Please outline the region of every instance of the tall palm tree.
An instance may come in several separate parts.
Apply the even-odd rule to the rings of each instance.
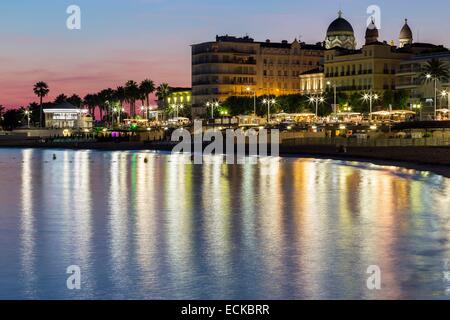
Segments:
[[[43,98],[48,95],[49,91],[50,91],[48,86],[45,82],[41,81],[35,84],[33,90],[36,96],[38,96],[40,99],[40,126],[42,129],[43,125],[43,112],[42,108]]]
[[[73,94],[71,97],[67,98],[67,101],[73,105],[78,108],[81,108],[83,101],[80,96],[76,95],[78,94]]]
[[[130,105],[130,113],[133,118],[136,114],[136,105],[135,103],[138,98],[139,100],[139,93],[140,93],[138,84],[134,81],[133,80],[129,80],[125,85],[126,100],[127,100]]]
[[[68,97],[64,94],[61,94],[57,96],[54,101],[55,104],[60,104],[67,101]]]
[[[97,103],[95,95],[91,94],[87,94],[84,98],[84,104],[88,107],[89,111],[89,112],[93,117],[95,120],[95,111],[96,103]]]
[[[106,112],[108,119],[110,119],[112,111],[112,106],[114,105],[115,99],[115,92],[113,89],[109,88],[103,90],[98,93],[99,102],[101,118],[103,118],[103,112]]]
[[[145,96],[146,102],[146,103],[147,108],[150,104],[150,94],[152,94],[155,90],[156,89],[153,81],[149,79],[146,79],[142,81],[139,88],[141,92],[141,94]]]
[[[164,108],[165,106],[166,100],[169,96],[171,92],[171,90],[170,86],[166,83],[161,83],[156,90],[156,95],[158,99],[158,100],[162,101]]]
[[[114,95],[116,100],[120,102],[122,108],[126,100],[126,91],[124,87],[122,86],[120,86],[116,88]]]
[[[437,59],[433,59],[429,60],[425,66],[422,73],[421,77],[424,82],[431,80],[435,81],[434,82],[434,115],[436,119],[437,113],[437,98],[438,82],[443,83],[448,81],[450,76],[449,69],[447,64]]]
[[[437,81],[444,82],[448,81],[448,80],[450,76],[449,70],[449,66],[445,63],[437,59],[432,58],[434,59],[429,60],[425,66],[424,67],[422,75],[422,79],[425,81],[430,78],[437,79]]]

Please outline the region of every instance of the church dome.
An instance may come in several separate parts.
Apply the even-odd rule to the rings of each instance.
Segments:
[[[342,18],[342,11],[339,12],[339,17],[331,23],[329,27],[328,26],[327,34],[344,33],[354,33],[354,30],[352,26],[346,19]]]
[[[409,27],[407,19],[405,19],[405,24],[401,30],[399,38],[402,39],[411,39],[413,38],[413,34],[411,28]]]
[[[367,26],[365,37],[366,41],[366,45],[372,43],[378,42],[379,32],[373,19],[371,23],[368,27]]]
[[[326,49],[330,49],[339,47],[351,50],[354,50],[356,47],[356,43],[354,34],[354,30],[351,24],[347,20],[342,17],[342,11],[339,11],[338,18],[333,21],[328,28],[326,36],[325,45]]]
[[[405,23],[402,29],[401,30],[399,38],[400,48],[402,48],[408,45],[412,45],[413,41],[413,34],[408,24],[408,20],[406,19],[405,18]]]

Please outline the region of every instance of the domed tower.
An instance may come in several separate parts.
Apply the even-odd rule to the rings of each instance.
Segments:
[[[337,47],[346,48],[344,49],[354,50],[356,47],[356,42],[354,34],[354,31],[352,26],[346,19],[342,18],[342,11],[339,11],[338,18],[331,23],[327,31],[326,39],[325,44],[326,49],[331,49]]]
[[[375,22],[372,17],[372,19],[371,24],[367,27],[365,37],[366,43],[364,44],[368,45],[372,43],[378,42],[379,32],[376,26]]]
[[[408,24],[408,20],[406,19],[405,18],[405,23],[402,29],[401,30],[399,38],[399,47],[402,48],[407,45],[411,45],[413,42],[413,34]]]

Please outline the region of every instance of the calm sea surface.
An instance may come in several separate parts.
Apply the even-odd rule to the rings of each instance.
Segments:
[[[450,179],[427,172],[352,162],[307,159],[273,158],[255,165],[185,164],[181,156],[147,152],[112,152],[16,149],[0,149],[0,299],[262,299],[421,298],[450,299]],[[68,290],[66,268],[75,264],[81,268],[81,290]],[[381,271],[381,290],[367,289],[367,267],[377,265]]]

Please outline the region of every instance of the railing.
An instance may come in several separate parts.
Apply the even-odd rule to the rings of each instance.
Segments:
[[[281,140],[284,146],[297,146],[302,145],[309,146],[318,145],[358,147],[396,147],[425,146],[429,147],[434,146],[434,147],[441,146],[450,146],[450,138],[430,138],[408,139],[404,138],[382,139],[374,139],[340,138],[289,138]]]
[[[227,71],[195,71],[191,73],[194,75],[218,75],[227,74],[246,75],[255,75],[258,73],[255,71],[244,71],[234,70],[231,70]]]
[[[215,59],[212,59],[208,60],[199,60],[195,61],[192,63],[193,65],[212,64],[231,64],[250,65],[256,65],[256,60],[227,60]]]

